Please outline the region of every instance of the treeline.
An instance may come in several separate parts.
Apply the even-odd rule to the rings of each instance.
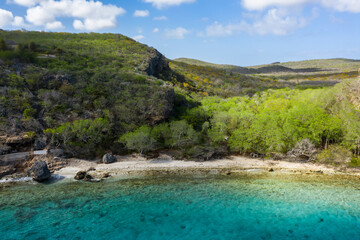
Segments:
[[[153,127],[143,126],[133,132],[123,135],[119,140],[125,144],[128,148],[140,152],[153,151],[163,148],[179,149],[185,157],[201,156],[200,151],[206,155],[209,151],[214,151],[226,149],[227,153],[256,154],[258,156],[272,157],[276,154],[285,158],[303,143],[309,142],[311,146],[315,148],[314,154],[318,154],[318,161],[327,162],[336,161],[331,159],[339,158],[343,161],[350,161],[349,156],[353,156],[353,161],[358,162],[357,157],[360,153],[360,114],[353,90],[360,86],[360,80],[345,82],[333,88],[310,90],[297,90],[285,89],[260,92],[251,97],[238,97],[225,99],[217,97],[208,97],[203,99],[200,106],[185,111],[178,120]],[[341,156],[335,157],[333,156],[342,152]]]

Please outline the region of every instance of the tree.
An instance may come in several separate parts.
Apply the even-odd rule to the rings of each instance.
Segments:
[[[174,121],[169,124],[170,134],[168,138],[168,142],[171,147],[175,147],[177,148],[184,149],[195,144],[199,143],[200,137],[199,133],[196,132],[191,125],[190,125],[184,120],[180,120],[182,121]]]
[[[142,154],[155,149],[157,142],[155,138],[151,136],[151,129],[149,126],[145,125],[139,128],[133,132],[127,133],[122,136],[119,140],[125,144],[127,148],[131,150],[135,150]]]
[[[0,38],[0,51],[4,51],[7,50],[7,46],[5,41],[4,40]]]
[[[28,45],[28,48],[30,52],[35,52],[37,48],[35,43],[34,42],[30,42]]]

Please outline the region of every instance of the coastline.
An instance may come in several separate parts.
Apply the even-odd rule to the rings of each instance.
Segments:
[[[49,183],[76,181],[74,178],[79,171],[84,171],[91,175],[94,182],[96,182],[109,178],[107,177],[121,179],[143,177],[170,176],[186,176],[201,177],[209,175],[229,175],[239,173],[245,173],[254,174],[261,173],[284,174],[313,175],[317,174],[360,177],[360,170],[355,168],[338,167],[310,162],[306,163],[302,162],[293,162],[284,160],[262,159],[231,155],[226,158],[216,159],[208,161],[175,160],[167,154],[162,154],[158,157],[150,160],[138,155],[116,156],[116,162],[109,164],[100,163],[100,159],[94,160],[86,160],[73,158],[67,160],[67,165],[59,170],[53,172]],[[0,184],[27,182],[34,182],[31,178],[26,176],[16,177],[10,175],[1,179]]]
[[[265,160],[239,156],[231,156],[226,159],[218,159],[210,161],[200,162],[192,161],[174,160],[165,155],[151,160],[147,160],[141,156],[125,156],[117,157],[117,162],[109,164],[97,164],[99,163],[84,160],[74,159],[70,161],[69,165],[53,173],[68,179],[74,177],[78,171],[86,171],[90,169],[95,178],[107,174],[113,177],[147,176],[166,175],[172,174],[177,175],[215,174],[229,174],[239,172],[271,172],[292,173],[309,174],[313,173],[334,174],[360,175],[360,173],[352,169],[340,169],[331,166],[313,163],[290,162],[281,160]]]

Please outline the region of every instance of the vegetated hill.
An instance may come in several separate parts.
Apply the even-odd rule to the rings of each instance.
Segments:
[[[223,71],[240,74],[253,77],[253,79],[258,79],[262,80],[271,78],[279,83],[273,86],[292,86],[294,87],[299,86],[304,88],[314,86],[330,86],[347,79],[351,79],[357,77],[358,70],[360,67],[360,60],[342,59],[334,59],[312,60],[282,63],[278,62],[270,64],[246,67],[242,67],[231,65],[214,64],[192,59],[181,58],[174,60],[174,63],[181,63],[193,66],[204,67],[223,70]]]
[[[252,95],[256,92],[271,88],[278,88],[291,87],[293,84],[285,82],[279,82],[276,78],[265,76],[267,77],[248,75],[217,67],[193,65],[181,62],[171,61],[170,63],[170,67],[174,72],[183,77],[182,86],[188,90],[188,91],[197,92],[206,96],[219,96],[226,97],[248,95]]]
[[[237,153],[279,156],[294,156],[313,160],[318,152],[325,151],[319,161],[332,161],[334,154],[343,153],[343,160],[352,157],[355,165],[360,163],[360,143],[359,80],[350,79],[334,87],[321,88],[327,84],[342,81],[341,75],[343,67],[347,79],[359,65],[357,61],[345,60],[329,60],[325,65],[315,64],[274,63],[270,65],[245,68],[247,73],[238,72],[243,68],[192,62],[176,61],[170,62],[156,50],[119,34],[81,34],[8,31],[0,31],[0,153],[4,154],[17,150],[43,149],[47,147],[64,149],[66,156],[94,157],[110,150],[116,153],[126,153],[133,151],[149,153],[171,148],[176,157],[206,160],[222,154]],[[323,73],[329,74],[317,81],[306,79]],[[336,79],[331,83],[330,77]]]
[[[94,33],[82,34],[9,31],[0,31],[0,90],[0,136],[4,136],[1,140],[0,144],[3,154],[12,150],[10,145],[26,148],[30,146],[29,142],[35,140],[35,148],[42,148],[52,140],[53,144],[68,146],[68,154],[84,156],[93,156],[112,145],[123,134],[134,129],[143,124],[155,124],[168,119],[173,111],[175,96],[173,87],[160,79],[166,79],[170,73],[167,59],[157,51],[120,34],[98,34]],[[55,130],[49,134],[47,139],[43,131],[50,128]],[[59,139],[59,135],[66,134],[66,138]]]
[[[206,67],[212,67],[222,69],[247,69],[245,68],[234,65],[222,64],[216,64],[203,61],[194,59],[186,58],[177,58],[173,61],[185,63],[191,65],[201,66]]]

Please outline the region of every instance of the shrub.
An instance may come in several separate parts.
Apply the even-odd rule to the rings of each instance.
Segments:
[[[172,122],[169,124],[170,134],[167,141],[171,147],[173,147],[183,149],[187,148],[200,142],[200,134],[195,131],[192,126],[188,124],[185,120],[180,120],[182,121],[176,121]]]
[[[24,119],[26,120],[30,119],[34,117],[36,113],[36,110],[30,107],[28,108],[26,108],[23,113]]]
[[[128,149],[137,151],[141,154],[148,152],[155,149],[157,145],[157,142],[155,138],[151,136],[151,129],[149,126],[145,125],[139,128],[133,132],[129,132],[129,133],[123,135],[119,140],[125,144]]]
[[[352,155],[351,151],[348,150],[342,146],[338,145],[332,145],[328,147],[330,148],[324,150],[317,156],[316,161],[320,163],[330,164],[337,165],[342,165],[348,163],[350,163],[352,159]]]
[[[50,135],[53,145],[60,146],[64,148],[68,154],[75,156],[86,157],[94,157],[98,151],[107,145],[106,143],[109,137],[110,131],[108,119],[98,118],[97,119],[91,120],[86,119],[84,120],[78,120],[71,123],[67,122],[54,129],[48,129],[44,131],[44,133]]]

